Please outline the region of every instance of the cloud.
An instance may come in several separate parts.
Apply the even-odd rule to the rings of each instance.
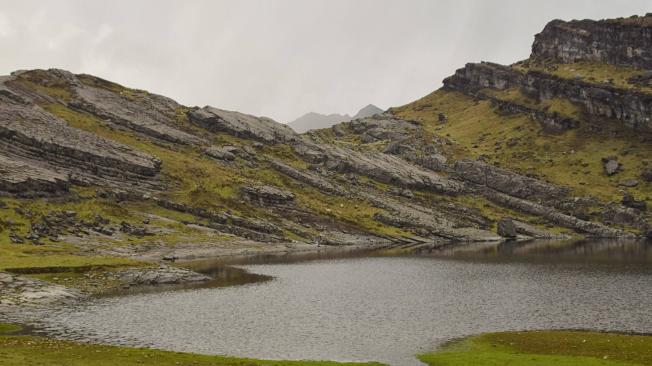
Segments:
[[[13,31],[13,30],[9,21],[6,15],[4,14],[0,13],[0,37],[8,37],[12,35]]]
[[[558,0],[536,3],[519,0],[482,1],[460,0],[355,0],[232,0],[196,0],[192,1],[154,0],[100,2],[81,0],[38,1],[33,0],[0,0],[0,47],[6,51],[0,59],[0,72],[6,74],[17,69],[60,67],[79,73],[89,73],[130,86],[170,96],[187,105],[212,105],[288,121],[309,111],[329,113],[353,113],[370,102],[385,108],[410,102],[438,88],[442,79],[467,62],[484,60],[509,63],[528,57],[533,36],[550,20],[556,18],[600,18],[642,14],[652,8],[652,0],[616,1]]]

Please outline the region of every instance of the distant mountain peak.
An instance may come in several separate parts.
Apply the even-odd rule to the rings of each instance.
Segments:
[[[376,114],[383,113],[382,109],[372,104],[368,104],[368,105],[359,110],[358,113],[351,119],[356,119],[368,117],[372,116]]]
[[[368,105],[359,110],[353,117],[347,114],[342,115],[337,113],[325,114],[314,112],[309,112],[293,121],[287,124],[298,133],[302,133],[310,130],[328,128],[338,123],[372,116],[375,114],[382,113],[383,110],[372,104],[368,104]]]

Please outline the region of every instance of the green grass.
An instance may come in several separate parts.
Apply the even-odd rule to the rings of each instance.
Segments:
[[[573,331],[537,331],[533,332],[512,332],[483,334],[452,343],[437,351],[418,356],[427,365],[452,366],[480,365],[484,366],[513,365],[533,366],[556,365],[585,365],[589,366],[598,365],[609,366],[624,365],[652,365],[652,336],[645,336]]]
[[[205,366],[327,366],[350,365],[382,365],[378,363],[342,363],[327,361],[278,361],[203,355],[139,348],[133,348],[84,344],[38,337],[26,336],[0,336],[0,365],[23,366],[39,365],[66,366],[112,366],[116,365],[127,366],[137,365],[142,366],[175,366],[182,365]],[[3,328],[12,326],[0,324],[0,335]]]
[[[22,330],[23,329],[19,326],[14,324],[0,323],[0,335],[6,335],[14,333],[16,333]]]
[[[496,110],[489,101],[478,101],[459,92],[439,90],[419,100],[393,110],[399,117],[420,122],[424,131],[452,139],[458,148],[448,157],[457,158],[483,156],[494,164],[572,188],[576,195],[592,195],[604,201],[620,201],[622,188],[617,183],[627,179],[637,179],[640,183],[636,188],[627,188],[636,198],[648,200],[648,204],[652,204],[652,184],[643,182],[640,177],[642,170],[652,162],[652,146],[634,132],[595,118],[591,123],[602,123],[600,132],[592,129],[584,119],[578,129],[570,130],[559,135],[545,133],[539,123],[524,115],[505,115]],[[601,157],[615,155],[624,167],[623,171],[611,177],[604,175]],[[549,107],[576,116],[573,106],[560,104],[553,100]],[[521,95],[512,91],[496,92],[506,99],[524,99]],[[439,112],[445,113],[449,119],[441,125],[437,118]]]
[[[562,78],[569,79],[581,78],[584,81],[595,83],[608,83],[614,86],[625,89],[635,89],[642,92],[648,93],[652,93],[652,88],[649,84],[646,86],[640,86],[629,82],[630,78],[636,76],[643,75],[645,70],[627,66],[620,66],[593,62],[583,61],[579,62],[566,64],[560,64],[552,63],[540,64],[529,62],[520,62],[513,65],[512,67],[517,70],[522,71],[534,70],[549,73]]]

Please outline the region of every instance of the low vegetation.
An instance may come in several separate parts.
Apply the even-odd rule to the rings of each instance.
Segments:
[[[419,100],[393,110],[399,117],[420,122],[425,130],[451,139],[461,148],[453,158],[472,157],[483,157],[491,163],[572,188],[577,195],[591,195],[606,201],[620,201],[622,194],[621,181],[640,178],[641,171],[652,163],[652,146],[633,131],[606,124],[595,129],[583,122],[579,128],[556,134],[545,133],[538,122],[524,115],[505,115],[492,106],[490,101],[480,101],[456,91],[439,90]],[[623,171],[611,176],[605,175],[601,158],[615,155],[623,167]],[[652,184],[640,184],[628,190],[635,196],[652,203]],[[504,97],[507,101],[526,98],[515,91],[495,92],[496,97]],[[569,105],[557,105],[552,101],[549,106],[563,111],[567,114],[574,115],[578,112]],[[445,123],[438,122],[438,113],[444,113],[447,118]],[[601,123],[597,118],[592,123]]]
[[[539,63],[524,61],[515,64],[511,67],[524,72],[531,70],[546,72],[562,78],[569,79],[581,80],[593,83],[609,84],[617,87],[636,90],[647,93],[652,93],[652,86],[648,83],[638,84],[631,81],[639,76],[645,75],[645,70],[635,68],[628,66],[622,66],[586,61],[577,62],[568,64],[552,63]]]
[[[85,344],[31,336],[14,336],[8,335],[21,329],[14,325],[0,323],[0,365],[23,366],[31,365],[100,366],[112,366],[116,365],[129,366],[136,365],[143,366],[177,366],[182,365],[205,366],[302,366],[374,365],[380,366],[380,363],[343,363],[327,361],[284,361],[262,360],[217,356],[200,355],[141,348],[133,348]]]
[[[419,359],[429,365],[448,366],[477,365],[481,366],[516,365],[522,366],[575,365],[627,366],[640,365],[652,365],[652,336],[646,336],[574,331],[537,331],[535,332],[516,332],[492,333],[475,336],[450,344],[436,352],[420,355]]]

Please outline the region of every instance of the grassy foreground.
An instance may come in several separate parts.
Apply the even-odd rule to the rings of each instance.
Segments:
[[[549,365],[581,365],[586,366],[601,365],[605,366],[628,365],[652,365],[652,336],[645,336],[573,331],[537,331],[533,332],[514,332],[492,333],[475,336],[453,343],[441,350],[419,356],[419,359],[429,365],[446,366],[479,365],[485,366],[512,365],[536,366]]]
[[[584,365],[619,366],[652,365],[652,336],[646,336],[574,331],[536,331],[532,332],[510,332],[482,334],[453,343],[438,351],[418,356],[421,361],[431,366],[469,366],[473,365],[488,366],[522,365],[527,366],[558,366]],[[29,365],[52,365],[71,366],[148,365],[245,366],[340,366],[344,365],[369,366],[381,366],[381,363],[341,363],[330,361],[305,361],[263,360],[192,354],[150,349],[83,344],[40,337],[11,335],[21,330],[18,326],[0,323],[0,365],[24,366]]]
[[[13,325],[0,323],[0,365],[22,366],[33,365],[66,366],[112,366],[116,365],[127,366],[137,365],[142,366],[177,366],[182,365],[209,366],[340,366],[347,365],[366,366],[380,366],[380,363],[341,363],[329,361],[285,361],[259,360],[229,357],[200,355],[188,353],[182,353],[150,349],[121,347],[86,344],[29,336],[13,336],[9,335],[21,329]]]

